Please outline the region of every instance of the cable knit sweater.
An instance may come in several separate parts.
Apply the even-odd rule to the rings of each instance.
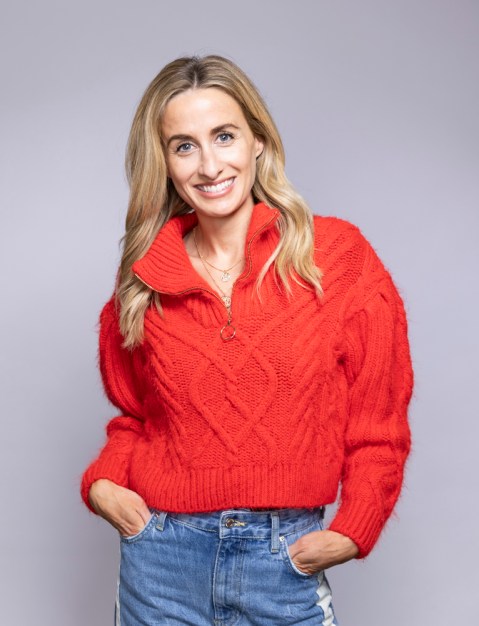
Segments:
[[[275,248],[279,236],[276,223],[279,212],[259,202],[254,208],[245,246],[246,265],[232,292],[232,321],[237,333],[231,341],[222,341],[219,331],[227,321],[227,312],[217,293],[193,270],[181,238],[197,223],[194,213],[172,218],[161,230],[146,255],[132,267],[138,277],[162,295],[163,318],[152,305],[145,315],[145,341],[133,351],[124,350],[113,298],[103,307],[100,325],[100,367],[106,393],[121,413],[107,424],[107,444],[83,475],[82,496],[88,507],[88,491],[95,479],[106,478],[138,492],[150,507],[173,512],[201,512],[240,507],[313,507],[334,502],[341,482],[341,500],[330,529],[348,536],[359,546],[359,557],[366,556],[374,545],[399,496],[410,439],[406,413],[413,385],[404,307],[388,273],[357,227],[337,218],[314,217],[316,262],[323,272],[324,297],[319,300],[312,291],[291,281],[291,298],[279,286],[272,267],[267,273],[258,299],[256,292],[256,276]]]

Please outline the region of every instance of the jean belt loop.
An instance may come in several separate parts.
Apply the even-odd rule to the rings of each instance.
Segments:
[[[161,511],[162,512],[157,512],[157,516],[156,527],[158,530],[163,531],[165,522],[167,516],[167,512]]]
[[[272,511],[271,514],[271,553],[275,553],[279,552],[279,515],[278,511]]]

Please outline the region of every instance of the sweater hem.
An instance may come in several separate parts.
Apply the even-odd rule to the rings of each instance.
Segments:
[[[335,478],[324,481],[324,467],[319,463],[312,468],[293,466],[289,464],[277,466],[273,469],[267,466],[238,466],[227,469],[213,468],[178,471],[169,473],[157,467],[144,468],[141,476],[130,475],[129,488],[140,494],[151,508],[174,513],[200,513],[235,508],[309,508],[333,503],[336,499],[339,481]]]

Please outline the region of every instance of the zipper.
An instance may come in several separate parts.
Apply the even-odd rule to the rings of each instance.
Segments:
[[[233,296],[237,283],[248,278],[251,273],[252,269],[251,246],[257,235],[267,227],[275,219],[274,215],[268,222],[255,231],[248,242],[247,253],[247,258],[249,266],[248,269],[247,274],[239,278],[233,285],[231,296],[231,305],[230,309],[227,309],[228,313],[228,318],[227,322],[220,331],[220,335],[223,341],[230,341],[235,337],[236,329],[232,324],[233,310],[232,312],[233,304],[235,300]]]
[[[247,279],[251,273],[252,269],[251,246],[257,235],[267,227],[275,219],[274,215],[269,221],[256,231],[252,235],[248,243],[247,251],[248,269],[247,274],[237,279],[233,285],[231,296],[231,307],[228,309],[219,295],[215,292],[200,286],[194,286],[185,290],[177,292],[161,292],[155,289],[133,271],[136,277],[151,290],[161,294],[177,296],[198,290],[202,290],[211,295],[221,304],[221,307],[227,311],[227,321],[220,330],[221,339],[226,342],[232,340],[236,334],[236,329],[232,322],[233,295],[235,290],[236,285],[239,281]]]
[[[237,283],[248,278],[251,273],[252,269],[251,247],[254,240],[258,234],[262,231],[268,227],[275,218],[273,215],[270,220],[256,231],[251,237],[248,243],[247,253],[247,257],[249,265],[248,271],[246,275],[239,277],[240,278],[234,282],[231,295],[231,302],[233,306],[233,295]]]

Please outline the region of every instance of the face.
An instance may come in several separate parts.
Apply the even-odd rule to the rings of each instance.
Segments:
[[[238,103],[223,91],[216,88],[192,89],[173,97],[165,108],[161,128],[165,151],[168,173],[180,197],[200,215],[211,217],[228,217],[241,210],[250,211],[253,206],[252,190],[256,172],[256,159],[263,151],[263,144],[253,134]]]

